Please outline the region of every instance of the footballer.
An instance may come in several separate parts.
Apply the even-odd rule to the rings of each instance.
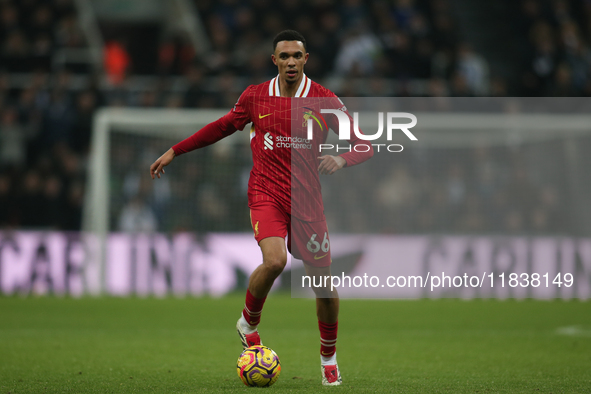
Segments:
[[[372,157],[374,149],[352,133],[349,141],[353,147],[362,144],[366,146],[335,156],[331,155],[319,156],[319,145],[327,139],[328,127],[315,129],[313,139],[301,149],[289,149],[277,141],[289,141],[292,136],[292,98],[323,98],[335,108],[346,113],[346,109],[334,93],[304,75],[304,67],[309,56],[306,49],[306,40],[300,33],[286,29],[274,38],[272,60],[278,69],[278,75],[270,81],[247,87],[229,113],[204,127],[191,136],[172,147],[150,166],[151,179],[159,178],[168,164],[177,156],[215,143],[252,123],[250,139],[253,161],[248,187],[248,200],[254,236],[262,252],[263,261],[253,272],[250,277],[244,306],[236,327],[244,348],[261,344],[258,327],[266,298],[275,280],[282,273],[287,261],[287,249],[295,257],[303,261],[308,276],[330,276],[331,255],[330,245],[320,190],[319,174],[332,174],[343,168],[358,164]],[[340,385],[342,381],[336,358],[339,300],[336,290],[314,289],[316,293],[316,309],[320,334],[320,349],[322,385]],[[292,165],[297,166],[297,173],[292,174]],[[334,123],[330,123],[332,130],[338,130]],[[292,206],[292,201],[306,201]],[[333,115],[326,120],[335,120]]]

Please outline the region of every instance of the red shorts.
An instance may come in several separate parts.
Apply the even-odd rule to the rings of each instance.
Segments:
[[[300,220],[292,217],[274,202],[265,201],[261,201],[253,204],[250,208],[251,223],[253,228],[255,238],[259,244],[261,240],[268,237],[279,237],[283,238],[287,235],[287,241],[288,249],[294,257],[316,267],[325,267],[331,264],[330,244],[326,222],[326,220],[315,222],[309,222]]]

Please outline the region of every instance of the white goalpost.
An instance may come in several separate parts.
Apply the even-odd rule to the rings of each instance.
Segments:
[[[143,109],[127,108],[125,109],[102,109],[98,111],[94,118],[88,174],[87,190],[83,218],[83,230],[104,235],[108,231],[109,191],[109,175],[110,167],[109,162],[110,156],[109,151],[112,132],[118,128],[123,130],[127,133],[142,135],[165,136],[180,140],[189,136],[192,130],[196,130],[228,113],[224,110],[189,110]],[[230,138],[221,143],[231,143]]]
[[[168,109],[106,108],[97,111],[94,118],[91,145],[91,150],[88,165],[88,174],[82,223],[82,229],[85,235],[90,238],[87,244],[95,246],[91,257],[88,262],[95,272],[100,272],[101,283],[98,292],[104,292],[104,268],[106,256],[107,238],[110,230],[109,226],[110,212],[110,184],[111,160],[110,147],[112,134],[118,130],[122,130],[128,134],[150,136],[166,136],[178,141],[187,137],[200,128],[226,114],[226,110],[210,109],[206,110]],[[237,142],[226,138],[221,144],[231,144]],[[146,168],[146,177],[150,169]],[[163,147],[162,154],[167,147]]]

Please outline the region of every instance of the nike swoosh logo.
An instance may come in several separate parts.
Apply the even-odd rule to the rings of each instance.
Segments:
[[[322,355],[325,356],[330,356],[330,353],[321,352]]]
[[[266,117],[272,115],[270,114],[263,115],[259,114],[258,117],[259,115],[259,119],[262,119]]]
[[[320,256],[314,255],[314,259],[317,260],[321,259],[328,255],[328,252],[327,254]]]

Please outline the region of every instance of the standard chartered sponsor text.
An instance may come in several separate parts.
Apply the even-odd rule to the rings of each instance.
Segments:
[[[299,137],[285,136],[276,136],[276,146],[279,148],[305,149],[312,149],[312,145],[310,140]]]

